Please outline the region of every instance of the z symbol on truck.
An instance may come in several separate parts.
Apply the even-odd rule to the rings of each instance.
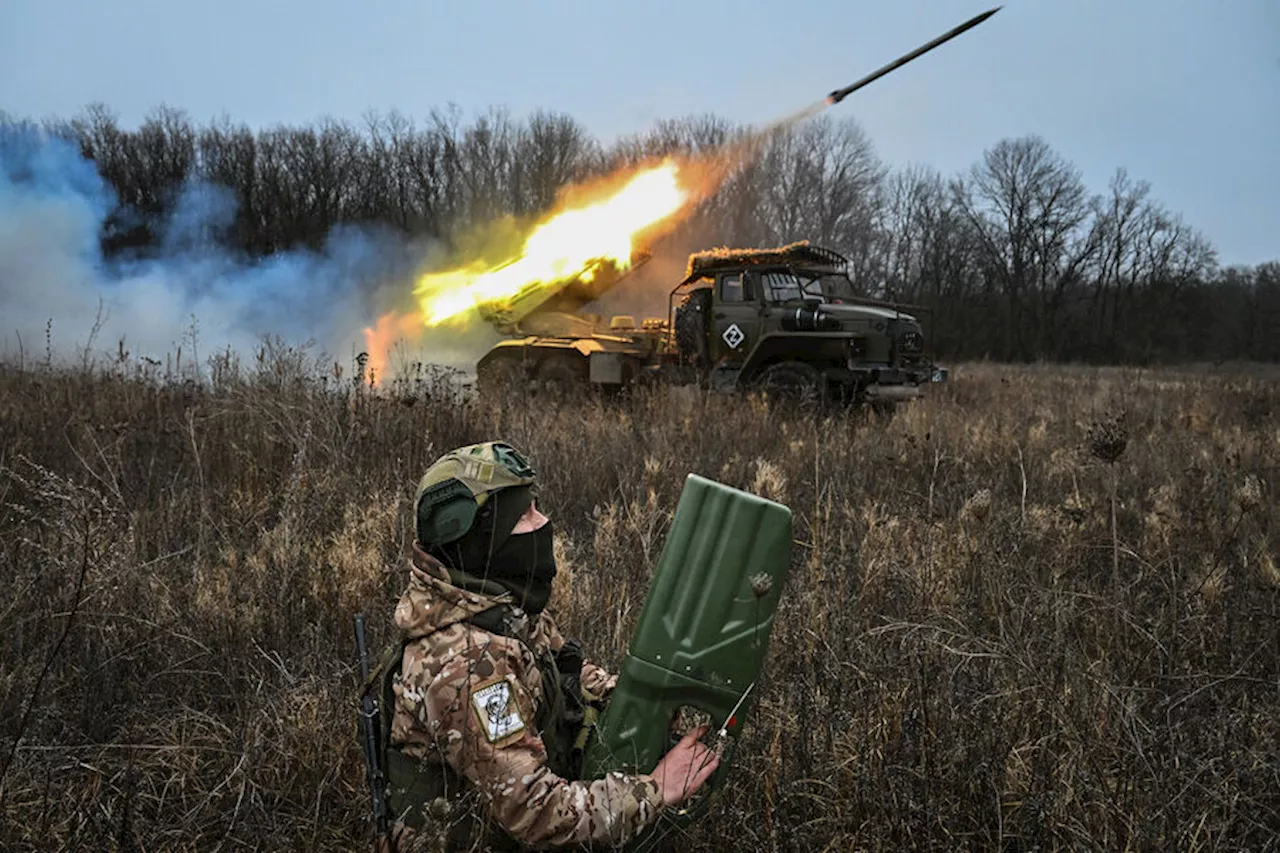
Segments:
[[[745,341],[746,336],[736,323],[731,325],[723,332],[722,338],[731,349],[736,349]]]

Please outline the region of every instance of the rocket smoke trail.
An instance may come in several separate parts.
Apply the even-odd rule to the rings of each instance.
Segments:
[[[764,133],[795,124],[814,116],[831,106],[839,103],[847,96],[986,21],[998,12],[1003,7],[995,7],[964,22],[924,44],[873,71],[848,86],[832,91],[823,99],[772,123],[762,131]]]
[[[968,20],[875,70],[849,85],[831,92],[824,98],[768,124],[714,155],[714,161],[698,164],[704,173],[701,194],[705,195],[714,190],[734,168],[754,156],[760,145],[772,135],[818,115],[829,107],[839,103],[851,94],[986,21],[1003,7],[995,7]]]

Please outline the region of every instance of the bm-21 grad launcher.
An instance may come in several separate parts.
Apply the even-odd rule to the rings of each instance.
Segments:
[[[945,380],[945,372],[927,363],[926,343],[916,318],[902,311],[917,308],[859,297],[848,277],[846,260],[832,252],[797,251],[794,244],[769,252],[775,263],[767,269],[756,262],[736,271],[723,264],[712,275],[682,281],[668,295],[667,317],[637,320],[629,314],[608,319],[578,312],[604,295],[649,258],[641,252],[620,266],[601,259],[566,279],[550,282],[532,281],[514,295],[478,304],[480,316],[506,336],[476,363],[480,392],[537,389],[557,391],[585,387],[615,390],[636,382],[660,379],[677,384],[704,383],[720,390],[808,386],[821,398],[889,402],[915,398],[921,383]],[[987,20],[999,9],[992,9],[967,21],[826,97],[829,106]],[[793,330],[782,318],[803,303],[818,303],[834,325]],[[736,251],[743,259],[759,249]],[[827,259],[815,267],[812,260],[820,254]],[[724,288],[737,288],[731,300]],[[713,306],[703,301],[714,292]],[[815,114],[813,107],[796,116]],[[718,303],[734,301],[728,309]]]

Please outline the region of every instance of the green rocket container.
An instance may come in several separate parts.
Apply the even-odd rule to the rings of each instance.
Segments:
[[[760,675],[779,599],[791,561],[791,510],[782,505],[692,474],[686,480],[669,533],[617,683],[586,756],[584,778],[598,778],[611,771],[650,772],[671,745],[670,723],[682,705],[709,713],[714,731],[723,726],[731,736],[739,734],[752,699],[741,700]]]

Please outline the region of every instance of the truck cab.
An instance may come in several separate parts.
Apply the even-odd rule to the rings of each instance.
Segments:
[[[922,384],[945,379],[945,371],[934,366],[926,355],[924,334],[917,319],[902,306],[859,297],[847,275],[847,260],[833,251],[800,242],[776,249],[720,250],[692,255],[687,276],[672,293],[673,328],[677,350],[703,370],[714,387],[757,387],[781,393],[803,392],[819,396],[879,400],[907,399],[919,395]]]

